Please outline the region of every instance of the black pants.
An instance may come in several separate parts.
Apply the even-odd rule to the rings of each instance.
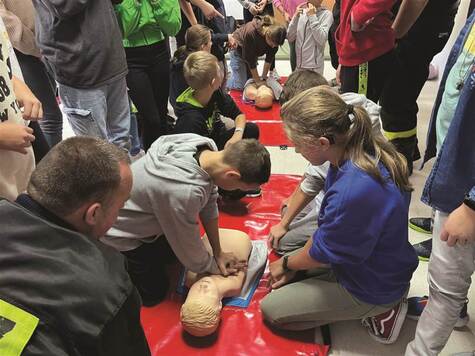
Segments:
[[[125,49],[129,71],[126,78],[130,97],[135,105],[143,121],[141,124],[144,149],[147,150],[156,139],[162,135],[167,134],[168,101],[169,95],[170,71],[170,58],[168,42],[168,37],[164,40],[152,45],[146,46],[126,48]]]
[[[132,281],[141,295],[143,306],[152,306],[157,304],[165,298],[169,287],[169,280],[166,268],[167,263],[174,262],[176,258],[163,234],[152,243],[144,243],[134,250],[123,252],[127,260],[127,270]]]
[[[35,163],[38,164],[41,160],[50,150],[50,146],[46,140],[42,130],[40,126],[37,121],[30,121],[29,126],[33,131],[33,135],[35,136],[35,140],[32,143],[32,148],[34,153],[35,159]]]
[[[216,144],[219,150],[223,150],[226,143],[234,134],[235,128],[227,130],[227,129],[222,130],[216,137],[212,137]],[[243,138],[255,139],[259,139],[259,129],[256,124],[251,122],[247,122],[243,134]]]
[[[333,18],[333,23],[330,28],[328,36],[329,52],[333,68],[337,69],[339,64],[339,60],[336,48],[335,35],[336,30],[339,25],[340,21],[340,0],[335,0],[334,6],[332,10]]]
[[[380,98],[382,124],[388,138],[393,139],[413,137],[415,141],[418,109],[417,99],[428,76],[429,65],[433,57],[443,49],[449,37],[454,25],[454,19],[458,3],[454,0],[430,0],[420,16],[406,36],[399,40],[395,51],[396,59]]]
[[[63,123],[62,114],[56,99],[56,84],[49,74],[44,64],[39,58],[21,53],[20,51],[14,50],[21,68],[25,83],[42,104],[44,114],[43,119],[39,122],[40,126],[48,145],[52,147],[62,140],[62,127]],[[32,146],[43,144],[39,135],[39,127],[31,126],[34,130],[37,136],[36,140],[40,141]],[[36,157],[36,149],[35,154]]]
[[[394,50],[392,50],[366,63],[355,66],[347,67],[342,65],[340,73],[341,85],[341,90],[343,93],[350,92],[365,94],[367,98],[377,103],[387,79],[391,72],[395,57]]]

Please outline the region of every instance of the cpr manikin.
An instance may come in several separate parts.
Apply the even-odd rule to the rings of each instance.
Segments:
[[[254,101],[256,107],[263,110],[271,108],[273,104],[274,96],[272,89],[266,85],[262,85],[258,87],[255,83],[251,83],[245,87],[244,92],[244,96],[249,100]]]
[[[219,325],[222,306],[221,300],[225,297],[230,297],[239,295],[245,280],[246,274],[243,270],[237,273],[226,277],[221,275],[197,275],[188,271],[186,285],[191,286],[187,298],[182,306],[180,316],[183,327],[190,334],[196,336],[206,336],[211,334],[217,329]],[[222,250],[226,252],[233,252],[240,261],[248,261],[252,246],[248,235],[238,230],[220,229],[220,242]],[[205,235],[204,241],[211,253],[211,249]]]
[[[278,81],[273,77],[269,77],[258,85],[253,79],[249,79],[246,83],[244,87],[243,96],[242,95],[244,101],[254,103],[256,107],[263,110],[271,108],[274,100],[278,100],[280,97],[282,91],[282,87]]]

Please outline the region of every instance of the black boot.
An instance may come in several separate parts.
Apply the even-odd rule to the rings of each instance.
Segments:
[[[396,148],[398,152],[402,154],[406,158],[409,174],[410,176],[413,171],[413,163],[417,145],[417,136],[412,136],[407,138],[400,138],[394,139],[390,141]]]

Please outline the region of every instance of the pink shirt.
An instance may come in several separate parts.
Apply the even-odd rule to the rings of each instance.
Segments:
[[[307,2],[307,0],[273,0],[273,3],[276,8],[283,6],[284,10],[292,17],[294,16],[297,6],[298,6],[303,3]]]

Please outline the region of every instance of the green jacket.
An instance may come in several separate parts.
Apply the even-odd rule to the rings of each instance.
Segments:
[[[122,29],[123,41],[124,47],[136,47],[150,45],[163,40],[167,36],[173,36],[177,34],[181,27],[181,14],[178,0],[123,0],[120,4],[115,6],[115,9]]]

